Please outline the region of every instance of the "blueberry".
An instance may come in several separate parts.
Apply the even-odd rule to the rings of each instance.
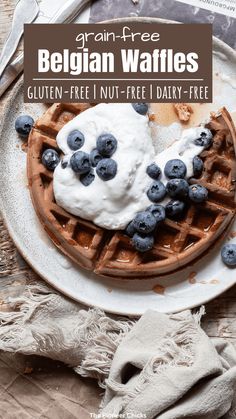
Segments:
[[[134,226],[134,221],[132,220],[127,226],[125,230],[125,235],[126,233],[129,237],[133,237],[134,233],[135,235],[136,230]]]
[[[148,166],[146,171],[149,176],[153,179],[157,179],[159,178],[161,174],[161,170],[157,164],[155,163],[153,163]]]
[[[42,157],[42,162],[43,164],[48,170],[53,171],[54,171],[60,160],[59,156],[56,150],[52,149],[47,149],[43,152]]]
[[[171,179],[178,178],[184,178],[186,174],[187,170],[186,166],[184,162],[178,159],[172,159],[167,162],[164,169],[165,176]]]
[[[94,181],[95,177],[94,171],[92,168],[90,171],[81,175],[80,178],[81,183],[85,186],[88,186]]]
[[[174,217],[181,214],[183,212],[185,205],[185,203],[181,201],[177,200],[171,200],[166,206],[166,213],[169,218]]]
[[[27,115],[22,115],[18,117],[17,118],[15,122],[15,128],[18,134],[23,137],[28,137],[34,123],[34,121],[32,117]]]
[[[156,221],[156,222],[160,222],[164,220],[166,215],[165,214],[165,209],[162,205],[158,204],[153,204],[147,208],[147,211],[151,212],[154,217],[155,217]]]
[[[137,232],[144,233],[148,234],[149,233],[153,231],[155,229],[157,222],[154,216],[151,212],[147,211],[142,211],[137,214],[133,221],[133,226]]]
[[[92,150],[90,154],[90,160],[93,167],[96,167],[99,161],[102,160],[103,157],[99,153],[97,149],[96,148]]]
[[[90,171],[91,165],[90,161],[89,156],[88,154],[82,151],[77,151],[71,156],[70,161],[71,167],[74,172],[81,174],[85,173]]]
[[[184,179],[180,179],[176,178],[177,179],[172,179],[169,181],[168,182],[166,186],[166,190],[168,194],[171,198],[184,198],[188,196],[189,190],[189,186],[188,182]]]
[[[85,139],[85,138],[82,132],[78,130],[74,130],[68,135],[67,139],[67,143],[70,149],[74,151],[78,150],[79,149],[84,145]]]
[[[111,134],[101,134],[97,139],[97,149],[100,154],[104,157],[110,157],[113,155],[117,148],[117,141],[115,137]]]
[[[203,186],[196,184],[189,186],[189,196],[190,200],[196,203],[200,203],[206,201],[208,197],[208,190]]]
[[[193,159],[193,173],[195,177],[197,177],[201,176],[203,169],[203,162],[200,157],[196,156]]]
[[[106,181],[110,180],[115,177],[115,176],[117,172],[117,164],[113,159],[105,158],[98,162],[96,169],[97,174],[102,180]]]
[[[166,194],[166,190],[164,184],[160,181],[154,181],[148,190],[147,193],[148,198],[153,202],[158,202],[162,200],[165,196]]]
[[[132,105],[135,111],[140,114],[142,115],[146,115],[148,111],[148,105],[145,103],[133,103]]]
[[[210,130],[206,128],[202,128],[201,130],[200,128],[200,132],[199,137],[194,140],[195,145],[202,146],[205,148],[209,148],[212,143],[213,136]]]
[[[228,266],[236,266],[236,244],[226,244],[222,247],[221,252],[221,256],[224,263]]]
[[[132,239],[132,243],[135,249],[140,252],[144,252],[149,251],[153,248],[154,242],[154,237],[151,235],[144,235],[137,233],[135,233]]]

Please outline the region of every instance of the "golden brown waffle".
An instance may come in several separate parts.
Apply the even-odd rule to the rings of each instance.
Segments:
[[[90,106],[86,104],[53,104],[36,123],[30,134],[28,152],[28,177],[31,196],[35,209],[44,228],[54,243],[60,250],[74,261],[84,268],[92,270],[98,274],[118,278],[144,278],[156,276],[174,271],[196,259],[221,237],[230,225],[235,215],[235,196],[236,162],[235,156],[236,142],[235,128],[228,112],[224,108],[219,115],[214,117],[208,126],[214,132],[213,145],[201,154],[204,164],[204,170],[202,176],[198,179],[191,179],[191,183],[197,183],[205,186],[209,192],[209,200],[205,203],[196,205],[190,203],[181,220],[175,221],[168,219],[157,229],[154,248],[150,251],[145,253],[139,253],[132,246],[128,237],[121,232],[105,230],[90,222],[69,214],[56,204],[53,193],[53,173],[47,170],[41,163],[42,152],[47,148],[53,148],[59,151],[55,139],[58,132],[63,125]]]

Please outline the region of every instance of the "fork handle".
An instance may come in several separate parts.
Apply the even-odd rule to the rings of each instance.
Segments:
[[[23,53],[20,53],[17,58],[12,61],[6,68],[0,80],[0,98],[3,94],[16,78],[20,75],[23,70],[23,61],[24,63]]]
[[[0,58],[0,76],[1,76],[8,63],[16,50],[18,44],[23,33],[24,23],[31,23],[35,19],[38,14],[39,9],[38,4],[36,0],[19,0],[15,8],[12,21],[12,25],[10,33],[4,45]]]
[[[86,4],[90,3],[90,0],[68,0],[62,8],[60,8],[58,12],[50,19],[49,23],[68,23],[72,21],[79,14]],[[3,74],[0,79],[0,98],[6,90],[19,75],[23,71],[23,67],[24,59],[23,53],[21,53],[12,61],[10,63],[6,68]]]

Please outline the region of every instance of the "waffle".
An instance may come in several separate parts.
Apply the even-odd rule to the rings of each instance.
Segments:
[[[60,152],[56,143],[56,135],[63,125],[90,106],[89,104],[53,104],[42,117],[38,119],[29,136],[28,157],[27,169],[28,173],[29,188],[34,206],[42,225],[55,245],[66,255],[79,265],[100,275],[118,278],[147,278],[169,273],[179,269],[198,258],[223,236],[233,221],[235,213],[235,196],[236,162],[235,156],[236,142],[236,135],[234,125],[228,112],[224,109],[216,116],[212,116],[211,122],[206,126],[213,131],[213,144],[209,149],[202,152],[201,157],[204,163],[204,168],[201,178],[193,179],[189,182],[204,185],[209,190],[209,198],[207,202],[200,204],[189,204],[181,219],[175,221],[168,219],[157,229],[154,246],[151,251],[144,253],[137,252],[130,243],[130,239],[122,231],[109,231],[99,227],[92,223],[70,214],[65,211],[56,204],[53,193],[53,173],[47,170],[41,163],[42,152],[47,148],[53,148]]]

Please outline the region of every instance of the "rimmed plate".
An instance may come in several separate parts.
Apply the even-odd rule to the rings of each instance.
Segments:
[[[26,113],[32,115],[35,119],[45,110],[45,106],[41,104],[23,104],[23,88],[22,81],[19,81],[12,91],[2,122],[0,145],[1,161],[1,177],[0,182],[1,208],[10,233],[17,247],[27,261],[39,275],[51,285],[66,295],[84,304],[98,307],[110,312],[131,315],[141,315],[148,307],[165,313],[174,312],[200,305],[214,298],[236,283],[235,271],[224,266],[220,257],[220,249],[217,245],[208,255],[204,256],[201,260],[176,274],[156,279],[142,281],[138,280],[117,280],[101,277],[77,267],[58,251],[49,239],[38,220],[32,205],[27,184],[26,169],[26,154],[22,149],[22,142],[15,133],[14,122],[17,115]],[[236,73],[236,55],[232,49],[219,40],[214,39],[214,51],[216,71],[224,73],[224,86],[220,96],[224,103],[224,95],[226,104],[230,111],[235,110],[230,100],[233,94],[233,83],[230,83],[230,75]],[[160,23],[171,23],[160,19],[142,18],[120,19],[115,21],[127,22],[136,20]],[[236,238],[231,232],[230,240],[236,243]],[[236,223],[232,230],[236,230]]]

